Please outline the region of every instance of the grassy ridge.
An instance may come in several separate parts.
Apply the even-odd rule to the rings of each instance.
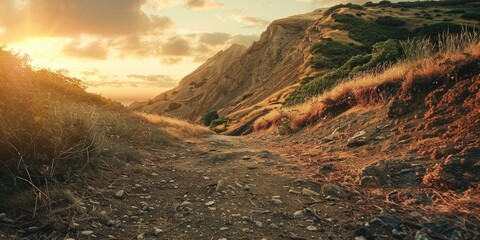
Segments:
[[[450,1],[390,3],[384,0],[381,4],[366,3],[363,7],[351,4],[334,6],[325,12],[324,16],[330,16],[334,20],[323,24],[325,28],[341,30],[348,33],[349,38],[362,45],[356,45],[323,38],[312,45],[310,51],[313,57],[309,61],[310,66],[318,72],[314,77],[308,76],[302,80],[302,85],[293,92],[286,100],[286,105],[291,105],[303,102],[312,97],[328,90],[344,78],[351,77],[359,72],[372,70],[379,66],[391,63],[405,55],[399,46],[398,41],[409,39],[427,37],[435,41],[442,32],[459,33],[464,29],[471,30],[475,28],[448,22],[438,22],[409,28],[403,27],[411,20],[407,18],[403,19],[389,16],[380,16],[373,19],[364,17],[366,8],[378,6],[400,8],[406,11],[412,8],[453,6],[458,7],[475,1],[453,0]],[[342,8],[354,9],[357,14],[341,13],[336,11]],[[379,54],[379,49],[387,44],[392,46],[383,54]],[[476,12],[469,10],[469,18],[475,20]],[[463,9],[461,12],[455,12],[455,14],[466,14]],[[393,48],[393,41],[397,42]]]

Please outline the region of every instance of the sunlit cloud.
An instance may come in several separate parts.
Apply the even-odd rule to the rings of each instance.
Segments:
[[[248,16],[239,14],[234,14],[233,16],[232,14],[232,19],[247,26],[248,27],[265,28],[266,27],[270,24],[270,21],[263,19],[255,17]]]
[[[187,9],[199,10],[200,9],[208,9],[223,8],[226,6],[222,3],[221,3],[211,0],[185,0],[184,5]]]

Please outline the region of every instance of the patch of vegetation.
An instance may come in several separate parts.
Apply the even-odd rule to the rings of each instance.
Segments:
[[[461,15],[461,18],[469,20],[475,20],[480,21],[480,12],[467,12],[469,13],[465,13]]]
[[[404,20],[397,18],[389,16],[380,16],[374,21],[378,24],[388,26],[397,27],[405,25],[406,23]]]
[[[213,121],[220,118],[220,117],[217,111],[210,111],[210,112],[203,116],[201,120],[204,126],[210,126],[210,125],[212,122]]]
[[[408,36],[408,30],[404,29],[395,28],[390,26],[380,25],[376,23],[356,17],[350,14],[334,14],[333,17],[336,21],[336,25],[332,27],[347,31],[349,32],[349,37],[364,44],[366,49],[369,49],[374,44],[378,42],[385,41],[388,39],[406,39]]]
[[[443,23],[438,23],[427,25],[413,29],[411,35],[411,36],[415,37],[419,36],[433,39],[435,42],[438,38],[438,35],[447,32],[454,34],[458,34],[462,32],[462,31],[465,27],[462,26],[454,23],[442,22]]]
[[[349,3],[347,4],[341,4],[333,6],[324,12],[323,16],[325,17],[328,16],[337,10],[341,8],[346,8],[358,10],[363,10],[365,9],[361,6],[356,4]]]
[[[242,101],[252,96],[254,94],[252,93],[249,93],[242,95],[241,100],[242,98]]]
[[[326,74],[312,80],[298,88],[286,99],[286,105],[290,105],[302,102],[306,99],[329,90],[341,80],[355,75],[362,71],[366,71],[374,68],[381,64],[384,64],[388,62],[395,62],[402,54],[402,49],[399,41],[394,39],[389,39],[389,40],[375,44],[371,54],[365,54],[353,56],[344,64],[339,68]]]
[[[310,60],[310,64],[317,69],[334,68],[340,66],[346,62],[349,58],[362,52],[357,46],[351,45],[341,42],[334,41],[330,39],[322,39],[322,40],[312,45],[310,49],[311,53],[316,56]]]

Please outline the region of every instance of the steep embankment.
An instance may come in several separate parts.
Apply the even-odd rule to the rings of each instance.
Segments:
[[[132,104],[131,109],[157,113],[166,113],[196,121],[211,111],[218,111],[220,116],[228,120],[228,124],[216,129],[227,134],[238,135],[252,132],[251,126],[254,121],[271,110],[281,107],[286,103],[293,104],[301,102],[330,88],[343,78],[351,77],[360,72],[367,71],[387,62],[396,61],[403,54],[398,40],[416,37],[434,37],[447,29],[451,32],[460,32],[463,26],[478,26],[478,5],[475,1],[465,0],[430,2],[364,4],[363,6],[353,4],[339,5],[326,10],[318,10],[313,12],[274,21],[254,44],[245,51],[236,46],[218,54],[194,72],[183,79],[178,87],[147,102]]]

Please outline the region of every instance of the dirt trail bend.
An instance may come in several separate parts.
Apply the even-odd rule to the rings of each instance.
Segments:
[[[304,179],[291,177],[283,172],[298,169],[286,156],[271,149],[266,150],[257,142],[242,138],[213,135],[206,138],[187,141],[182,148],[169,150],[152,148],[143,150],[144,163],[125,168],[118,179],[90,189],[93,195],[88,199],[87,210],[102,216],[103,220],[89,225],[81,224],[77,227],[78,231],[67,236],[77,239],[102,239],[107,238],[130,239],[351,239],[355,224],[360,216],[352,216],[350,203],[322,194],[321,185]],[[337,192],[341,196],[344,192]]]

